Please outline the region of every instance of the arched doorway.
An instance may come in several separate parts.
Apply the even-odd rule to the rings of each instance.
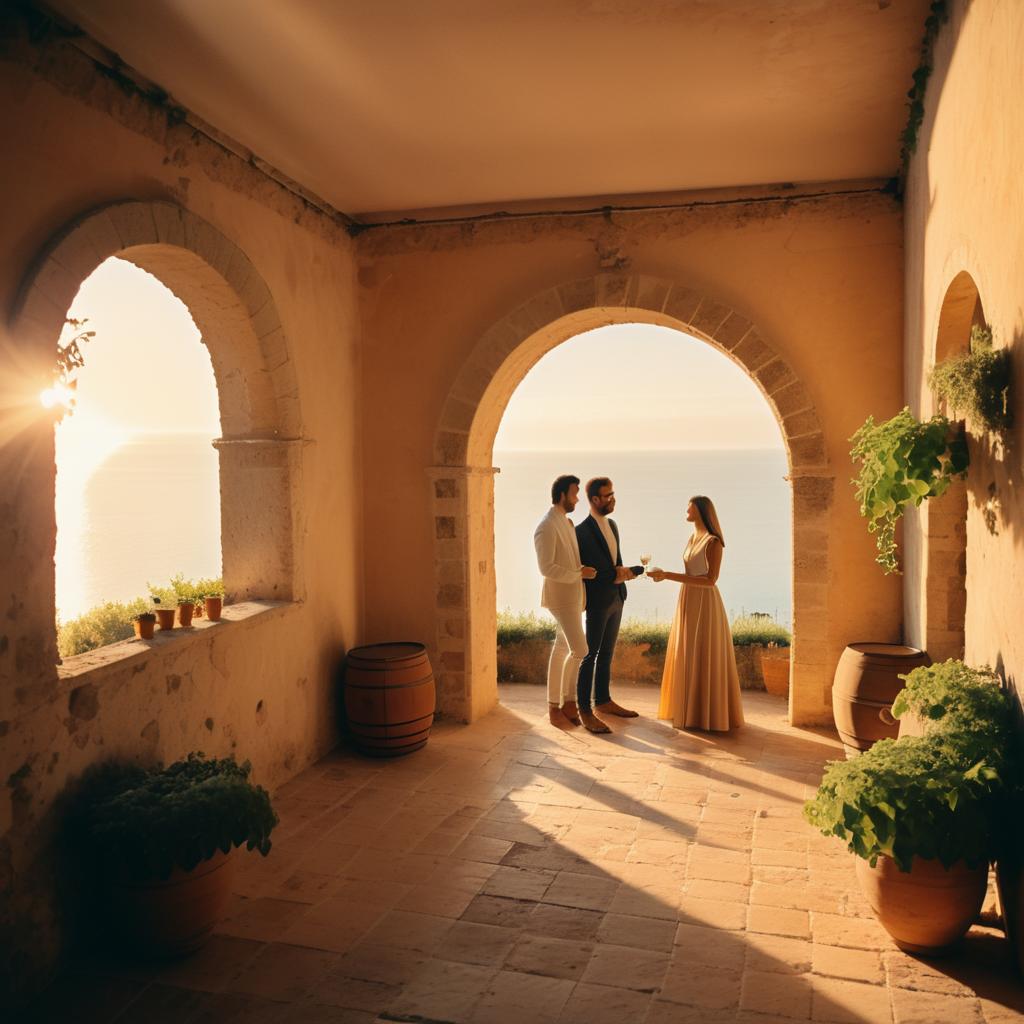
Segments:
[[[54,351],[66,313],[81,283],[108,257],[118,256],[153,274],[186,304],[209,350],[217,383],[222,437],[213,443],[219,451],[224,582],[229,600],[264,599],[290,600],[302,593],[302,582],[293,548],[295,509],[291,482],[298,470],[301,420],[294,369],[275,303],[263,279],[244,253],[215,227],[189,211],[168,202],[121,202],[102,207],[77,220],[48,245],[22,288],[12,319],[14,329],[32,351]]]
[[[635,322],[673,327],[707,341],[743,367],[759,387],[777,417],[785,441],[793,490],[793,627],[794,637],[789,714],[792,722],[820,719],[823,703],[820,652],[825,649],[830,597],[828,579],[830,533],[827,520],[834,485],[820,424],[810,394],[785,361],[745,316],[687,285],[639,275],[607,274],[573,282],[537,295],[496,323],[481,339],[450,390],[435,436],[435,464],[430,470],[434,519],[439,703],[443,712],[468,721],[486,712],[496,702],[496,595],[494,561],[493,442],[508,400],[527,372],[542,355],[572,336],[605,324]]]

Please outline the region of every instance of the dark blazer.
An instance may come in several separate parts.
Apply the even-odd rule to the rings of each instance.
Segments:
[[[582,564],[596,568],[597,574],[593,580],[584,580],[588,609],[606,607],[619,595],[625,602],[628,590],[624,583],[615,584],[616,567],[623,565],[621,554],[621,543],[616,523],[609,517],[608,522],[617,542],[617,556],[614,562],[600,527],[591,514],[575,528]]]

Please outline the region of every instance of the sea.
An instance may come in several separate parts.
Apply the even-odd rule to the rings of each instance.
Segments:
[[[617,504],[612,516],[619,528],[624,564],[639,565],[642,553],[652,555],[652,565],[680,572],[683,552],[693,527],[684,519],[689,497],[699,493],[711,497],[718,512],[726,544],[718,587],[730,618],[753,612],[766,613],[785,625],[791,625],[792,505],[785,452],[780,449],[628,452],[496,452],[495,511],[497,602],[499,610],[538,612],[541,581],[536,565],[532,537],[536,525],[550,507],[550,485],[559,474],[570,473],[585,481],[596,475],[611,477]],[[679,594],[678,584],[639,579],[629,584],[625,617],[650,621],[671,621]],[[589,512],[583,493],[571,519],[578,524]]]
[[[596,474],[612,477],[618,503],[613,516],[619,526],[625,563],[638,565],[641,554],[651,554],[654,565],[678,570],[690,529],[684,517],[689,496],[700,493],[712,497],[718,510],[727,545],[719,585],[729,616],[762,611],[789,625],[791,618],[791,491],[782,450],[725,450],[721,451],[595,452],[496,452],[495,509],[497,609],[539,613],[540,582],[531,535],[550,505],[550,483],[560,473],[573,473],[585,481]],[[58,457],[57,605],[59,617],[66,621],[107,600],[125,601],[147,594],[147,583],[164,584],[178,572],[189,578],[221,576],[218,456],[209,437],[195,434],[143,434],[134,436],[91,464]],[[630,584],[626,617],[670,622],[679,586],[640,579]],[[571,519],[578,523],[588,514],[584,496]]]

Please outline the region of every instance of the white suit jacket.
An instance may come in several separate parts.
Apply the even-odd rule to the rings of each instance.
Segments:
[[[559,506],[553,505],[535,529],[534,539],[538,568],[543,578],[541,606],[548,609],[583,610],[585,606],[585,590],[581,575],[582,565],[574,526]]]

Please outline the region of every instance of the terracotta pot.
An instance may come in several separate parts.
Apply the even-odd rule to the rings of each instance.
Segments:
[[[156,622],[155,617],[150,619],[134,619],[133,624],[135,636],[140,639],[153,639]]]
[[[178,618],[180,625],[184,628],[191,627],[194,611],[194,604],[191,602],[183,602],[178,604],[177,609]]]
[[[937,860],[914,858],[909,872],[900,872],[892,858],[881,856],[873,869],[863,858],[856,858],[856,872],[862,891],[883,926],[901,950],[926,955],[941,955],[966,932],[978,916],[986,893],[988,870],[987,863],[971,869],[961,860],[948,870]]]
[[[435,709],[435,681],[424,644],[409,642],[397,642],[368,645],[352,649],[347,656],[344,685],[344,703],[348,729],[356,746],[364,753],[376,756],[396,756],[418,750],[427,743]]]
[[[216,597],[206,597],[203,604],[206,617],[211,621],[220,621],[222,613],[223,598],[218,596]]]
[[[790,678],[790,657],[787,649],[784,657],[772,657],[767,650],[760,653],[761,671],[767,692],[773,696],[788,698]]]
[[[175,620],[175,609],[165,608],[159,608],[155,612],[160,630],[169,630],[174,628]]]
[[[218,852],[188,872],[175,868],[167,880],[138,882],[112,880],[109,884],[111,900],[111,927],[129,949],[157,957],[179,957],[195,951],[206,942],[222,914],[230,893],[234,867],[234,849],[228,854]]]
[[[931,661],[926,652],[902,645],[869,643],[856,643],[847,646],[838,662],[832,690],[833,716],[848,758],[868,749],[879,739],[898,737],[898,723],[891,717],[891,705],[905,684],[899,677],[922,665],[930,665]]]

